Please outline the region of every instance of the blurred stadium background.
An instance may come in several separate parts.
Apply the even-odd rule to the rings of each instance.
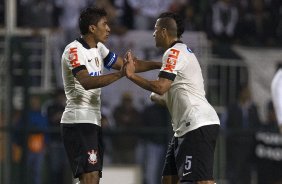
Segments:
[[[218,184],[282,184],[282,136],[279,132],[270,96],[270,84],[278,65],[282,63],[282,0],[277,0],[75,0],[0,0],[0,184],[65,184],[74,182],[60,141],[59,121],[65,101],[62,91],[62,82],[60,70],[60,57],[65,44],[79,36],[77,28],[77,18],[81,9],[89,5],[103,6],[108,12],[111,29],[111,36],[106,45],[121,56],[131,48],[137,57],[161,61],[162,52],[156,48],[152,37],[154,22],[159,13],[166,10],[178,12],[185,18],[186,28],[183,39],[196,54],[202,67],[208,100],[216,109],[221,119],[221,133],[217,144],[214,176]],[[102,108],[105,148],[106,146],[102,184],[160,184],[160,174],[166,147],[172,134],[167,110],[153,105],[148,99],[149,93],[134,85],[125,78],[104,88],[102,94]],[[141,74],[149,78],[156,78],[158,70]]]

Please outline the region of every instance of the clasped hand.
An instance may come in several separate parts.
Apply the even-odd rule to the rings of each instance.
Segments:
[[[122,72],[124,76],[125,74],[127,78],[131,78],[132,76],[133,74],[134,76],[135,70],[135,59],[132,58],[134,58],[130,50],[125,54],[124,60],[123,58],[123,63]]]

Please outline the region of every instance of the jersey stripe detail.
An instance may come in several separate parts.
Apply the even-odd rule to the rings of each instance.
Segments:
[[[113,52],[109,52],[109,54],[105,57],[104,62],[104,67],[108,69],[111,69],[112,65],[114,65],[114,64],[117,60],[118,56],[114,53]]]
[[[86,69],[87,70],[86,66],[85,65],[81,65],[73,69],[72,70],[73,75],[76,76],[77,73],[82,70]]]
[[[173,73],[169,73],[164,71],[160,71],[160,72],[158,76],[159,77],[168,79],[172,81],[174,81],[174,80],[176,76],[177,75]]]

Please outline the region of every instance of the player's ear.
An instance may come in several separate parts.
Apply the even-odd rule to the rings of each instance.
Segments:
[[[96,26],[94,25],[89,25],[89,32],[94,32],[96,28]]]
[[[166,28],[162,28],[161,33],[164,38],[167,33],[167,29]]]

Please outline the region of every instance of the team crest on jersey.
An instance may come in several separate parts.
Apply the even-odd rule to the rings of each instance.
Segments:
[[[89,151],[88,152],[89,158],[88,159],[89,163],[94,165],[95,164],[96,164],[98,160],[97,157],[97,151],[93,150]]]
[[[95,63],[98,68],[99,66],[99,60],[96,56],[95,58]]]

